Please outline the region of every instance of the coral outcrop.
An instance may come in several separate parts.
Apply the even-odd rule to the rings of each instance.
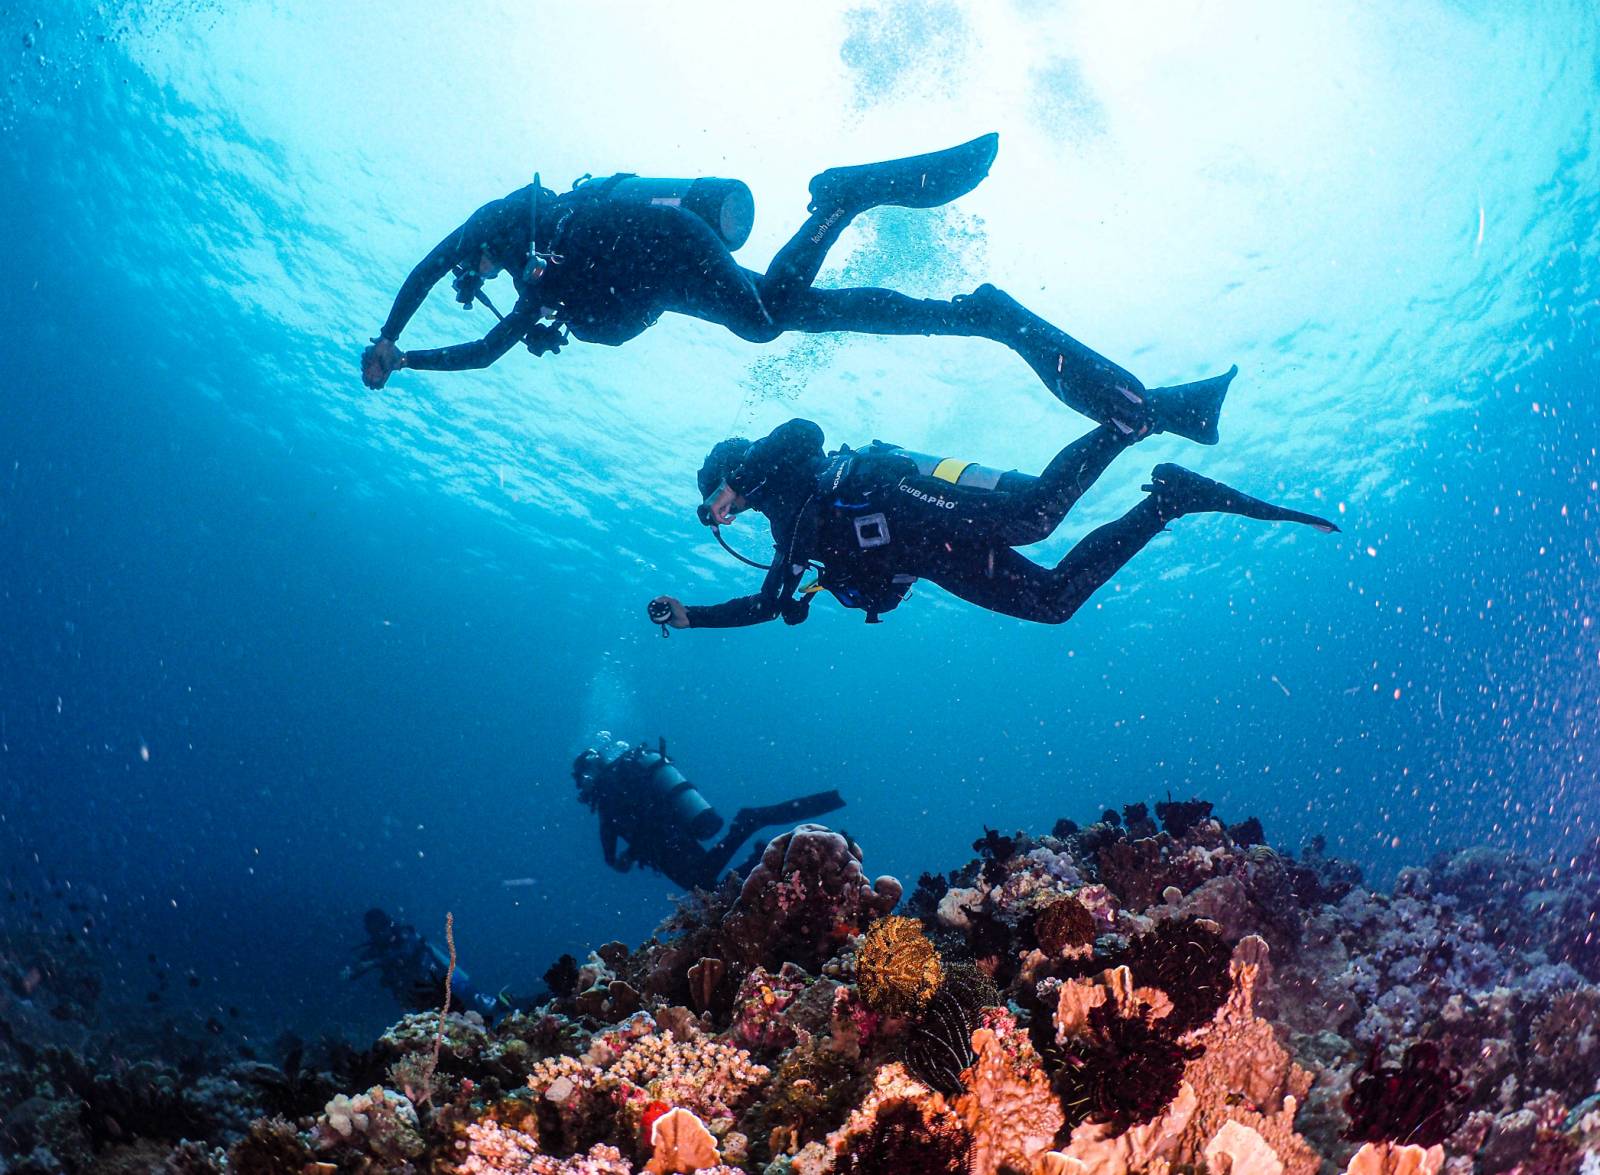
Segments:
[[[66,1027],[53,1039],[16,974],[0,1036],[0,1167],[6,1174],[392,1172],[398,1175],[876,1175],[911,1171],[944,1175],[1321,1175],[1600,1175],[1600,988],[1595,985],[1596,855],[1577,855],[1552,868],[1475,847],[1404,872],[1387,893],[1313,841],[1296,856],[1272,849],[1257,821],[1225,824],[1204,800],[1133,804],[1082,827],[1063,820],[1046,836],[984,830],[967,865],[922,877],[904,916],[893,916],[899,883],[865,877],[860,846],[823,826],[804,825],[773,840],[744,880],[690,895],[645,944],[606,943],[549,971],[549,999],[488,1022],[474,1014],[405,1016],[373,1046],[307,1062],[297,1047],[280,1062],[112,1064],[95,1055],[82,1004],[61,1001]]]

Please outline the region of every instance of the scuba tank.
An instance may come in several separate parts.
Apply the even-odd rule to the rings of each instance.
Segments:
[[[750,188],[740,180],[712,177],[688,178],[654,178],[622,173],[605,179],[591,180],[603,198],[622,203],[681,207],[697,216],[712,228],[730,251],[735,251],[746,243],[753,227],[754,205]],[[582,191],[586,184],[575,189]]]
[[[905,449],[900,446],[875,439],[860,451],[865,456],[897,456],[911,460],[915,464],[918,475],[943,480],[953,485],[984,490],[996,490],[1000,478],[1009,472],[953,458],[945,458]]]
[[[683,829],[697,840],[707,840],[723,828],[724,819],[667,756],[663,738],[654,751],[640,745],[621,756],[617,761],[627,760],[632,769],[633,777],[646,805],[660,812],[666,821]]]

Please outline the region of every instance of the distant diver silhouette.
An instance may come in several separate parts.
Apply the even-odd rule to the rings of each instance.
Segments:
[[[738,809],[725,835],[711,845],[702,844],[723,829],[723,818],[668,757],[664,738],[653,747],[615,743],[605,736],[574,759],[573,776],[580,800],[599,814],[602,851],[607,865],[619,872],[628,872],[635,863],[661,873],[679,886],[713,888],[740,848],[761,828],[812,820],[843,807],[845,802],[836,790],[801,796],[778,804]],[[619,838],[627,843],[620,854],[616,851]]]
[[[819,289],[813,283],[828,252],[854,217],[877,206],[936,207],[971,191],[986,176],[998,149],[997,133],[941,151],[878,163],[831,168],[810,180],[810,217],[761,274],[741,268],[731,254],[748,239],[755,205],[741,181],[715,178],[664,180],[622,174],[582,181],[560,196],[537,182],[482,207],[431,251],[407,277],[378,336],[362,355],[363,382],[379,389],[396,369],[457,370],[490,366],[521,340],[538,355],[557,352],[569,339],[615,346],[635,338],[669,310],[719,324],[750,342],[770,342],[786,331],[982,337],[1005,344],[1023,358],[1058,399],[1093,419],[1132,434],[1166,430],[1208,444],[1217,442],[1216,421],[1231,373],[1195,384],[1148,390],[1130,373],[1053,327],[989,284],[950,300],[917,299],[892,290],[873,288]],[[453,272],[457,300],[466,308],[481,301],[501,319],[482,339],[443,348],[400,351],[397,339],[434,285]],[[504,271],[510,273],[519,299],[502,318],[482,291],[483,281]]]
[[[1325,518],[1269,503],[1170,463],[1156,465],[1145,488],[1148,496],[1122,516],[1085,536],[1053,569],[1036,564],[1013,549],[1048,537],[1091,484],[1135,438],[1106,423],[1065,447],[1038,477],[915,453],[876,441],[862,449],[824,453],[822,430],[810,420],[794,419],[754,443],[736,437],[714,446],[699,473],[700,520],[716,529],[746,509],[764,514],[771,524],[775,555],[760,592],[713,606],[686,606],[669,595],[651,600],[651,620],[677,628],[726,628],[760,623],[780,616],[791,625],[806,619],[813,593],[824,589],[872,623],[903,601],[916,579],[925,577],[963,600],[1006,615],[1044,623],[1062,623],[1170,522],[1185,515],[1210,512],[1305,524],[1330,533],[1339,528]],[[816,582],[801,590],[807,569],[818,570]]]

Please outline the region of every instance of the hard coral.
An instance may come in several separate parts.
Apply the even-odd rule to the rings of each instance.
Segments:
[[[813,972],[845,940],[894,908],[902,893],[899,881],[885,875],[869,885],[861,869],[861,849],[842,835],[818,824],[803,824],[769,842],[760,859],[743,883],[738,900],[722,922],[724,939],[746,964],[774,968],[787,959]]]
[[[657,1118],[652,1124],[649,1137],[653,1155],[644,1169],[652,1175],[692,1175],[697,1171],[719,1165],[722,1158],[714,1137],[701,1120],[692,1113],[681,1108],[674,1108]]]
[[[1014,1170],[1028,1171],[1036,1158],[1048,1150],[1065,1121],[1048,1076],[1024,1038],[1013,1031],[1004,1037],[994,1029],[984,1026],[973,1033],[971,1043],[977,1058],[965,1076],[966,1092],[956,1099],[956,1109],[973,1139],[969,1160],[971,1175],[993,1175]]]
[[[1072,950],[1093,946],[1097,930],[1094,917],[1085,905],[1075,897],[1068,896],[1059,898],[1040,908],[1035,919],[1035,932],[1040,948],[1047,956],[1058,957]]]
[[[938,989],[944,975],[939,955],[916,918],[892,916],[880,920],[869,929],[857,954],[857,983],[864,1000],[871,1009],[890,1015],[907,1015],[923,1009]]]
[[[1288,1175],[1317,1175],[1319,1158],[1294,1130],[1295,1115],[1311,1084],[1311,1074],[1293,1063],[1269,1022],[1259,1019],[1254,1012],[1255,992],[1266,971],[1270,951],[1265,941],[1252,935],[1236,946],[1230,968],[1231,994],[1209,1024],[1184,1038],[1204,1050],[1185,1067],[1184,1082],[1194,1088],[1198,1098],[1196,1111],[1181,1139],[1176,1161],[1195,1164],[1201,1161],[1205,1147],[1230,1120],[1261,1134],[1282,1162]]]

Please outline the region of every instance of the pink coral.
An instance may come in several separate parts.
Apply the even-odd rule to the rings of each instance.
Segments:
[[[1311,1074],[1292,1062],[1271,1024],[1256,1017],[1253,1005],[1257,986],[1268,963],[1269,948],[1263,939],[1251,935],[1238,944],[1231,966],[1232,992],[1211,1022],[1189,1036],[1205,1050],[1185,1067],[1183,1080],[1196,1090],[1198,1107],[1181,1141],[1178,1161],[1198,1165],[1208,1145],[1231,1120],[1259,1134],[1279,1157],[1289,1175],[1317,1175],[1319,1158],[1294,1130],[1295,1112],[1311,1086]]]
[[[1442,1146],[1426,1148],[1420,1146],[1369,1142],[1357,1151],[1346,1169],[1346,1175],[1437,1175],[1444,1165],[1445,1155]]]
[[[561,1159],[542,1153],[533,1137],[493,1121],[467,1125],[466,1156],[455,1168],[458,1175],[632,1175],[632,1167],[614,1147],[596,1144],[587,1154]]]
[[[1011,1170],[1029,1170],[1037,1157],[1045,1153],[1064,1124],[1064,1117],[1048,1076],[1019,1032],[1007,1040],[990,1027],[980,1027],[972,1033],[972,1047],[977,1059],[963,1075],[967,1091],[955,1100],[956,1109],[974,1140],[969,1158],[971,1175],[990,1175]]]

